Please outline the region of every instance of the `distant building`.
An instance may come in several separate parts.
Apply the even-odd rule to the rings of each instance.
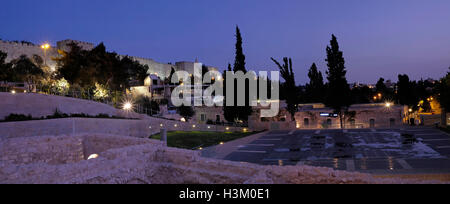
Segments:
[[[408,110],[406,106],[395,105],[391,104],[356,104],[351,106],[350,106],[348,111],[354,114],[346,115],[344,123],[346,128],[384,128],[395,127],[403,125],[406,121]],[[300,129],[310,129],[333,128],[340,128],[340,119],[336,113],[335,115],[333,109],[327,107],[323,104],[299,104],[299,110],[295,115],[296,126]]]

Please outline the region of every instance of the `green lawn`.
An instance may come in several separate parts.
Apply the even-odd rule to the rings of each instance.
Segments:
[[[439,128],[443,131],[446,131],[444,132],[450,133],[450,126],[445,127],[447,128],[441,128],[443,127]]]
[[[225,133],[217,132],[203,132],[195,131],[191,132],[179,131],[175,131],[173,132],[168,132],[167,138],[169,147],[173,147],[187,149],[192,149],[201,147],[203,148],[220,144],[222,142],[226,142],[230,141],[249,136],[250,135],[255,134],[255,132],[245,132],[247,133],[239,132],[229,132]],[[150,137],[151,139],[155,139],[160,140],[161,136],[158,134]]]

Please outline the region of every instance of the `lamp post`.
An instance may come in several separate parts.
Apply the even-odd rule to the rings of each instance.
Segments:
[[[51,46],[47,43],[45,44],[44,44],[40,47],[43,49],[44,53],[44,65],[47,66],[46,61],[47,55],[47,51],[50,47]]]

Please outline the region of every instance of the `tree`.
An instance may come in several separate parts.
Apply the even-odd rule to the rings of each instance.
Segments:
[[[412,106],[416,107],[417,103],[417,100],[414,99],[413,86],[413,84],[409,79],[408,75],[404,74],[406,75],[398,75],[397,92],[397,99],[399,104],[404,105]]]
[[[227,107],[225,103],[224,108],[224,115],[226,120],[230,122],[241,121],[248,121],[248,116],[252,114],[252,107],[250,106],[249,95],[249,83],[247,80],[245,88],[246,95],[246,106],[237,106],[237,82],[235,79],[234,83],[235,83],[234,89],[235,88],[234,92],[235,96],[234,106]],[[245,66],[245,56],[243,52],[242,43],[242,38],[241,33],[239,27],[236,28],[235,61],[233,71],[234,72],[242,71],[243,73],[247,73]],[[229,64],[229,72],[231,67]],[[225,83],[223,87],[226,87]],[[223,92],[226,93],[226,90]]]
[[[443,112],[444,116],[446,112],[450,111],[450,66],[449,68],[449,72],[447,72],[447,75],[441,79],[437,86],[437,90],[438,96],[437,98],[440,103],[441,107],[443,110],[442,114]]]
[[[379,93],[383,94],[383,96],[388,93],[385,92],[387,92],[387,88],[384,82],[385,82],[385,79],[383,78],[381,78],[377,81],[376,88],[377,93]]]
[[[333,108],[335,112],[339,115],[341,128],[344,128],[344,113],[349,109],[347,108],[351,105],[350,88],[346,78],[345,61],[343,57],[343,52],[339,50],[339,45],[336,37],[333,34],[330,42],[330,46],[327,46],[326,50],[327,54],[327,58],[326,60],[328,68],[327,75],[328,83],[328,87],[327,96],[325,102],[326,106]]]
[[[87,66],[86,55],[85,51],[82,51],[78,45],[74,43],[69,43],[70,51],[66,52],[61,50],[57,50],[62,57],[54,59],[57,63],[57,72],[58,78],[65,78],[71,85],[75,85],[84,86],[86,82],[81,81],[80,78],[81,71]]]
[[[26,55],[23,55],[19,57],[19,58],[12,61],[12,70],[18,78],[18,80],[25,82],[28,84],[28,91],[31,92],[36,86],[36,84],[39,78],[43,77],[44,73],[41,68],[40,68],[33,63]]]
[[[288,111],[291,115],[292,120],[294,120],[295,113],[297,112],[298,98],[298,94],[296,94],[297,87],[296,86],[294,72],[293,73],[292,59],[290,58],[284,57],[283,60],[283,65],[281,65],[278,61],[273,58],[270,59],[277,65],[280,70],[281,75],[282,77],[285,81],[282,87],[289,91],[289,92],[286,96],[287,109]]]
[[[351,89],[352,103],[353,104],[359,104],[366,103],[370,103],[374,93],[373,92],[368,86],[364,86],[360,87],[361,86],[356,86]]]
[[[158,114],[160,111],[160,105],[157,101],[153,100],[146,96],[142,97],[138,97],[140,98],[136,99],[136,104],[140,105],[145,111],[150,116]]]
[[[307,101],[313,103],[324,102],[324,95],[325,87],[322,74],[319,70],[318,72],[317,66],[314,62],[309,70],[308,75],[308,76],[310,80],[309,84],[306,84],[306,93]]]
[[[11,65],[8,63],[6,63],[7,53],[5,53],[0,50],[0,82],[5,82],[10,80]]]
[[[69,52],[60,51],[61,57],[56,59],[58,68],[58,78],[65,78],[71,85],[75,85],[83,90],[93,94],[93,92],[99,84],[104,87],[108,87],[109,91],[114,92],[114,99],[122,95],[130,86],[130,82],[136,81],[139,82],[143,82],[148,75],[148,66],[140,64],[139,62],[127,56],[125,57],[121,57],[115,53],[107,52],[105,45],[101,43],[90,51],[82,50],[77,44],[71,43]]]
[[[235,56],[234,69],[233,70],[234,72],[241,71],[245,73],[248,71],[246,69],[245,66],[246,65],[245,60],[246,58],[243,52],[243,50],[242,46],[243,42],[240,30],[238,26],[236,26],[236,37],[235,52]]]
[[[187,106],[183,105],[177,108],[177,112],[178,114],[186,119],[186,121],[190,120],[195,114],[195,112],[191,106]]]

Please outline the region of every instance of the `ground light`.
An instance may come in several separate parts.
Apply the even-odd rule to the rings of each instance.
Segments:
[[[87,160],[95,159],[99,157],[99,155],[97,154],[91,154],[88,158]]]

